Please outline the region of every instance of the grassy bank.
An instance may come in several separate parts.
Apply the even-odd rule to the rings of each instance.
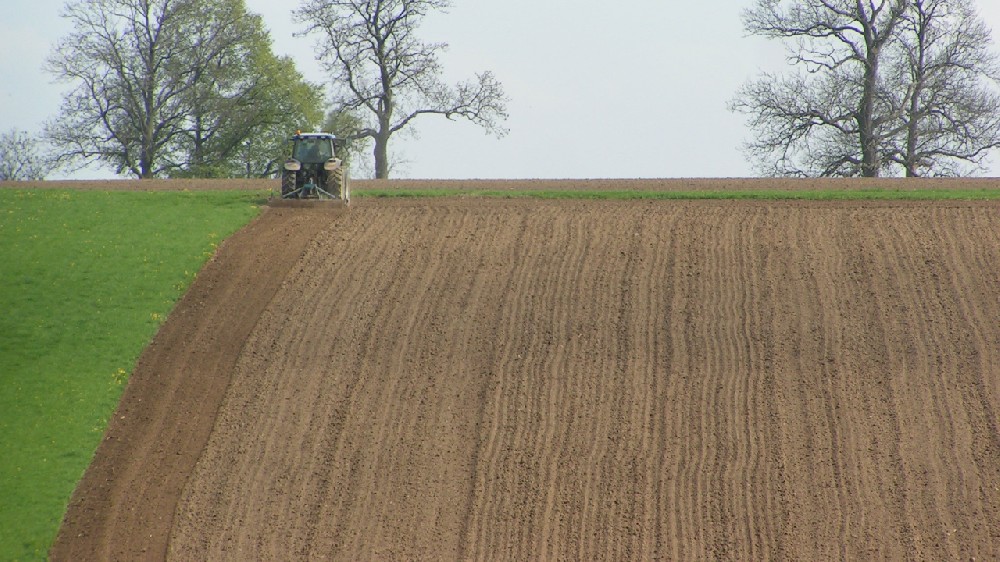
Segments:
[[[244,192],[119,192],[5,189],[0,190],[0,351],[0,468],[0,560],[44,560],[74,486],[88,465],[136,359],[217,244],[257,214],[259,194]]]

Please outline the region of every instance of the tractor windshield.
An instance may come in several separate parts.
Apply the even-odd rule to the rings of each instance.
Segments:
[[[333,157],[332,142],[326,138],[303,138],[297,140],[295,144],[294,154],[294,158],[299,161],[305,163],[317,163],[324,162]]]

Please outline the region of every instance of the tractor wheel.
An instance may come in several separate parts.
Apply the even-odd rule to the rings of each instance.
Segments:
[[[282,198],[295,191],[296,187],[296,174],[293,172],[286,171],[282,173],[281,194]]]
[[[344,199],[343,190],[345,186],[345,181],[344,168],[341,166],[329,172],[326,184],[326,191],[332,195],[341,199]]]

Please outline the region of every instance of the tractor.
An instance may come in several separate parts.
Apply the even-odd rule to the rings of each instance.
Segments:
[[[345,205],[350,205],[350,180],[347,167],[338,155],[343,154],[345,146],[334,135],[326,133],[304,133],[298,132],[290,139],[293,144],[291,157],[284,164],[281,179],[281,200],[326,200],[337,201]]]

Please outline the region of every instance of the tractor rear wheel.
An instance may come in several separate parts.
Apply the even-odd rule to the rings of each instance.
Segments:
[[[328,173],[325,190],[332,195],[343,200],[344,198],[345,176],[345,170],[341,165]]]
[[[296,176],[295,172],[285,171],[282,174],[281,194],[282,198],[295,191],[296,187]]]

